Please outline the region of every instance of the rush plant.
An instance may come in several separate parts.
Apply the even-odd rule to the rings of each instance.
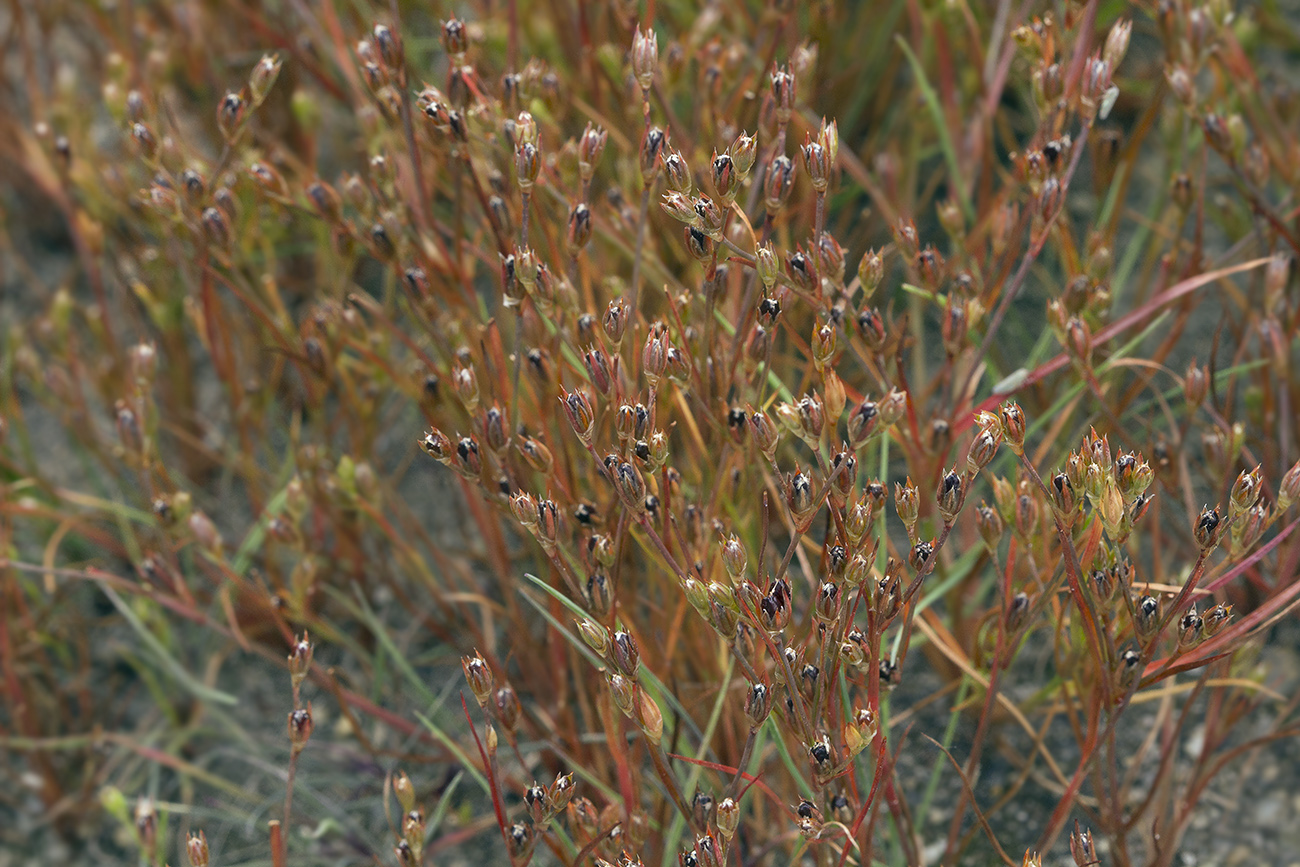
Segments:
[[[1274,69],[1295,28],[1269,3],[1242,12],[1225,0],[1124,3],[744,2],[73,2],[12,0],[4,19],[5,330],[0,382],[0,737],[14,781],[0,803],[35,849],[57,833],[88,853],[152,864],[296,863],[654,865],[1059,863],[1169,866],[1216,775],[1297,730],[1297,695],[1278,693],[1256,656],[1297,604],[1300,406],[1296,104]]]

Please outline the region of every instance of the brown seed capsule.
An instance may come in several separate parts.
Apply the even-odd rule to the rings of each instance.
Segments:
[[[996,509],[992,508],[986,502],[982,502],[976,511],[977,523],[980,534],[987,547],[992,551],[996,549],[999,543],[1004,529],[1002,520]]]
[[[310,641],[308,633],[304,632],[301,637],[297,638],[292,646],[288,659],[288,665],[293,685],[296,690],[310,671],[313,655],[313,646]]]
[[[1178,642],[1180,649],[1190,649],[1199,643],[1204,637],[1203,630],[1204,622],[1197,610],[1195,604],[1180,618]]]
[[[291,744],[291,751],[296,755],[304,749],[312,734],[314,726],[309,702],[308,708],[299,708],[288,714],[287,729]]]
[[[244,93],[227,92],[218,104],[217,117],[218,126],[223,136],[227,142],[232,142],[234,137],[239,131],[246,114],[248,104]]]
[[[1202,619],[1205,637],[1213,637],[1231,618],[1232,605],[1220,603],[1207,611]]]
[[[1075,819],[1074,829],[1070,836],[1070,851],[1076,867],[1095,867],[1099,864],[1090,829],[1080,827],[1079,821]]]
[[[1003,437],[1007,443],[1017,455],[1022,454],[1025,434],[1025,418],[1023,412],[1016,402],[1012,401],[1002,405],[1000,409]]]
[[[1143,595],[1134,605],[1133,615],[1134,619],[1134,629],[1137,636],[1144,641],[1150,638],[1159,622],[1161,608],[1159,598],[1149,595]]]
[[[859,314],[857,321],[859,329],[864,341],[871,350],[878,352],[884,347],[887,335],[883,318],[877,309],[872,308],[865,310]]]
[[[932,542],[926,541],[918,541],[909,551],[908,563],[916,573],[921,574],[925,572],[933,557],[934,549]]]
[[[599,161],[607,142],[608,134],[603,128],[588,123],[578,143],[578,162],[580,175],[584,182],[589,182],[594,174],[595,166]]]
[[[462,666],[466,679],[476,699],[481,707],[486,707],[494,689],[493,676],[485,660],[477,652],[472,656],[461,657]]]
[[[656,125],[646,131],[642,137],[639,155],[640,159],[640,166],[643,182],[647,189],[651,186],[657,173],[660,160],[660,155],[666,143],[666,137],[662,129]]]
[[[715,150],[711,164],[713,186],[718,199],[729,204],[733,199],[740,179],[740,175],[730,154],[725,152],[718,154]]]
[[[765,204],[768,212],[775,215],[781,211],[789,197],[793,187],[794,177],[794,166],[787,156],[781,155],[773,160],[769,167],[764,182]]]
[[[518,696],[510,685],[506,684],[497,690],[493,696],[493,714],[507,732],[512,734],[516,731],[522,711]]]
[[[831,168],[829,159],[829,155],[820,143],[812,140],[811,135],[806,134],[805,144],[801,146],[800,151],[805,169],[809,174],[814,190],[820,193],[825,193],[828,188]]]
[[[907,528],[910,534],[917,521],[919,509],[919,492],[909,476],[905,484],[896,482],[895,493],[895,501],[897,513]]]
[[[589,398],[583,391],[574,389],[559,398],[566,416],[578,437],[585,444],[589,444],[594,431],[595,421],[595,414]]]
[[[960,508],[964,499],[965,482],[963,478],[954,467],[945,474],[941,480],[936,496],[939,510],[946,523],[951,524]]]
[[[707,234],[691,225],[685,227],[684,237],[687,249],[693,258],[702,262],[707,262],[711,260],[713,255],[713,239]]]
[[[1217,508],[1205,507],[1199,517],[1194,528],[1194,535],[1197,542],[1203,551],[1207,552],[1213,549],[1218,543],[1221,531],[1221,518]]]
[[[795,78],[788,70],[774,66],[770,76],[771,90],[776,115],[779,123],[784,124],[788,123],[793,110],[795,94]]]

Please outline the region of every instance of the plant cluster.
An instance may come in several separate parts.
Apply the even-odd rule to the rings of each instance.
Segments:
[[[1255,648],[1297,605],[1299,462],[1295,195],[1300,186],[1294,100],[1266,73],[1277,12],[1238,13],[1226,2],[1063,3],[586,3],[125,3],[94,8],[14,0],[0,145],[16,173],[8,194],[57,215],[76,265],[52,286],[28,260],[22,214],[9,208],[5,241],[31,300],[8,324],[0,370],[0,741],[50,823],[69,835],[85,815],[116,817],[144,862],[237,863],[208,842],[201,819],[281,805],[255,858],[431,864],[468,860],[585,865],[1039,863],[1067,846],[1074,865],[1168,865],[1215,775],[1268,742],[1297,734],[1296,697],[1277,694],[1253,665]],[[284,772],[243,782],[222,753],[247,747]],[[1044,796],[1055,805],[1029,830],[1006,819],[1008,805]],[[291,690],[240,688],[249,670],[281,666]],[[274,740],[249,728],[267,703],[289,716]],[[993,760],[1011,764],[1013,781],[995,794],[980,776]],[[899,773],[906,752],[934,767],[923,786]],[[935,821],[939,781],[955,793]],[[1238,725],[1268,711],[1266,732]]]

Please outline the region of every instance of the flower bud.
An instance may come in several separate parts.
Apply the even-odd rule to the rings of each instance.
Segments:
[[[890,427],[901,419],[907,410],[907,394],[897,388],[891,388],[891,390],[878,404],[881,422],[886,427]]]
[[[776,449],[780,439],[779,429],[771,421],[765,413],[760,410],[754,410],[751,406],[749,420],[755,443],[759,449],[770,461],[774,460]]]
[[[204,831],[200,831],[196,834],[192,834],[187,837],[186,848],[191,867],[208,867],[209,861],[209,848]]]
[[[1204,401],[1208,388],[1208,376],[1205,368],[1198,366],[1194,358],[1189,365],[1184,377],[1184,397],[1189,410],[1195,410]]]
[[[1238,556],[1250,550],[1260,539],[1269,521],[1269,511],[1267,506],[1261,503],[1248,509],[1243,516],[1232,523],[1231,544],[1231,550],[1234,556]]]
[[[1284,474],[1279,486],[1277,497],[1277,508],[1279,513],[1285,510],[1300,498],[1300,460]]]
[[[741,178],[749,174],[756,160],[757,152],[757,136],[751,136],[742,131],[736,138],[728,151]]]
[[[540,170],[540,156],[537,146],[531,142],[523,141],[516,147],[515,156],[515,165],[517,181],[521,190],[526,194],[532,190]]]
[[[653,82],[658,62],[657,36],[653,28],[648,28],[644,33],[638,25],[634,36],[631,54],[632,71],[643,93],[647,93]]]
[[[589,182],[594,174],[595,166],[599,161],[607,142],[608,134],[603,128],[588,123],[578,143],[578,162],[580,175],[584,182]]]
[[[1253,470],[1240,472],[1231,490],[1229,507],[1230,519],[1241,513],[1246,512],[1258,502],[1262,492],[1262,485],[1259,464]]]
[[[517,728],[522,709],[516,691],[507,683],[497,690],[493,696],[493,714],[507,732],[513,734]]]
[[[313,655],[313,646],[310,641],[308,633],[304,631],[303,635],[295,640],[288,658],[288,665],[293,686],[296,690],[310,671]]]
[[[747,564],[747,557],[744,547],[737,536],[731,535],[723,545],[722,559],[727,572],[733,581],[738,581],[744,577]]]
[[[636,691],[637,697],[635,708],[635,717],[638,724],[649,741],[654,744],[658,744],[662,738],[663,730],[663,720],[661,712],[657,704],[645,690],[638,687]]]
[[[919,503],[919,492],[909,476],[905,484],[896,482],[895,499],[897,513],[907,528],[910,536],[918,519]]]
[[[976,511],[977,524],[981,537],[990,551],[995,551],[1000,541],[1004,528],[1002,520],[996,509],[992,508],[986,502],[982,502]]]
[[[769,292],[775,284],[779,274],[779,266],[775,251],[771,243],[767,242],[759,245],[755,253],[755,269],[765,289]]]

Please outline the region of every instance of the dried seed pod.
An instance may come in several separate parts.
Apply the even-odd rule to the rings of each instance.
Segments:
[[[1203,552],[1208,552],[1217,546],[1221,534],[1222,522],[1217,508],[1205,507],[1199,517],[1194,528],[1194,535],[1197,542]]]
[[[466,656],[461,658],[462,666],[466,679],[476,699],[481,707],[486,707],[494,687],[493,676],[485,660],[476,652],[474,656]]]
[[[1070,851],[1076,867],[1096,867],[1099,863],[1090,830],[1086,828],[1082,828],[1076,818],[1074,825],[1074,829],[1070,836]]]
[[[292,753],[296,755],[304,749],[313,732],[314,726],[310,702],[307,708],[299,708],[289,713],[287,721],[287,729],[291,744]]]
[[[1179,620],[1179,629],[1178,642],[1180,649],[1189,649],[1200,643],[1204,636],[1203,628],[1205,623],[1199,614],[1194,604]]]
[[[982,502],[976,511],[977,523],[981,537],[990,551],[995,551],[1000,541],[1004,528],[1002,520],[997,511],[985,502]]]
[[[951,524],[954,520],[964,500],[965,494],[965,482],[963,478],[954,467],[945,474],[941,480],[936,496],[940,512],[946,523]]]
[[[1134,605],[1133,616],[1135,633],[1143,641],[1150,639],[1159,623],[1161,611],[1160,601],[1156,596],[1144,595]]]
[[[771,163],[764,181],[765,204],[768,212],[775,215],[781,211],[788,199],[793,188],[794,176],[794,166],[791,160],[783,155],[779,155]]]

